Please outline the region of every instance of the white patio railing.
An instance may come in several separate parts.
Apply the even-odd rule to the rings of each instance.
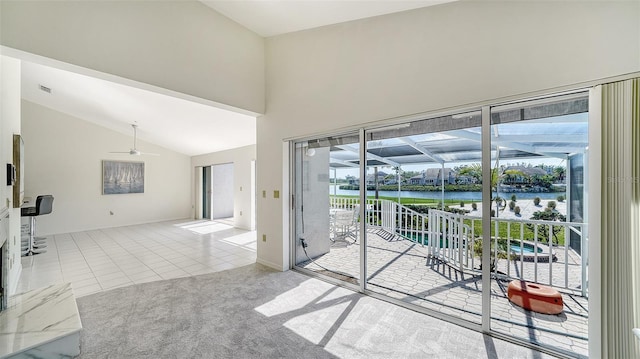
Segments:
[[[492,229],[492,256],[496,265],[492,268],[495,274],[572,290],[579,290],[583,296],[587,296],[587,246],[585,232],[586,225],[581,223],[517,219],[503,219],[494,217],[491,221]],[[476,270],[474,263],[480,259],[474,249],[477,241],[481,241],[481,218],[451,213],[439,210],[430,210],[428,216],[429,238],[441,238],[445,245],[440,244],[435,241],[429,241],[432,253],[442,259],[459,266],[461,270]],[[576,233],[580,239],[582,255],[576,255],[570,247],[570,233]],[[564,232],[564,245],[553,244],[549,245],[549,238],[553,243],[554,233]],[[507,236],[500,236],[501,230]],[[525,233],[532,233],[528,238]],[[526,253],[525,247],[531,253]],[[517,233],[514,237],[511,232]]]
[[[491,266],[494,274],[581,292],[583,296],[587,296],[587,243],[585,233],[586,225],[581,223],[499,218],[493,217],[492,222],[492,257],[497,265]],[[368,226],[380,228],[426,247],[431,255],[445,261],[462,271],[480,272],[480,264],[482,221],[477,217],[452,213],[435,209],[429,209],[426,215],[392,201],[368,199],[366,204],[365,221]],[[359,204],[359,198],[330,197],[330,204],[332,209],[355,209]],[[576,233],[580,239],[582,255],[577,255],[569,246],[570,233]],[[564,231],[564,244],[548,246],[545,242],[559,231]],[[501,228],[507,238],[500,237]],[[532,252],[524,254],[528,248]],[[514,231],[519,234],[512,237]]]

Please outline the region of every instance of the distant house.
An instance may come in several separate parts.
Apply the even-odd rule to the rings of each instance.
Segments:
[[[539,167],[528,167],[517,165],[519,166],[509,166],[504,169],[504,173],[517,172],[517,174],[509,174],[502,179],[502,184],[507,185],[517,185],[526,184],[530,182],[531,177],[538,176],[543,176],[549,174],[545,170]]]
[[[348,175],[345,177],[348,184],[351,185],[358,185],[359,183],[359,179],[357,177],[349,175]]]
[[[378,180],[378,184],[381,185],[385,184],[384,179],[384,178],[389,174],[383,171],[379,171],[377,172]],[[366,178],[366,182],[368,186],[373,185],[375,185],[375,174],[368,174]]]
[[[408,179],[409,184],[414,185],[423,185],[424,183],[424,172],[420,174],[412,177]]]
[[[456,178],[456,183],[459,184],[463,185],[474,184],[478,183],[478,181],[476,177],[465,175],[458,175]]]
[[[414,176],[409,179],[409,184],[420,185],[433,185],[431,186],[441,185],[443,176],[443,169],[439,168],[430,168],[424,171],[419,175]],[[456,184],[456,173],[450,168],[444,168],[444,180],[445,184]]]
[[[397,180],[396,177],[392,177],[384,180],[384,184],[387,185],[392,185],[397,184]]]

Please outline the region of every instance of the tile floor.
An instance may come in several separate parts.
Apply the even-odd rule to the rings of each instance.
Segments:
[[[256,231],[248,231],[234,228],[225,221],[184,220],[145,224],[54,235],[47,237],[47,253],[22,258],[22,270],[18,293],[58,283],[71,282],[76,298],[102,291],[135,284],[220,271],[247,265],[256,261]]]

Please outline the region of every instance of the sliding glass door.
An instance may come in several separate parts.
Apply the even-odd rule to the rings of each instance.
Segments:
[[[474,109],[448,115],[431,117],[385,127],[362,129],[357,133],[293,142],[294,237],[292,241],[294,266],[347,283],[364,292],[382,296],[390,301],[470,327],[523,343],[527,343],[558,352],[588,355],[587,219],[588,95],[582,92]]]
[[[481,111],[469,112],[416,121],[366,132],[367,160],[367,275],[367,289],[428,310],[479,324],[482,319],[481,231],[482,225],[480,206],[482,199],[481,130]]]
[[[359,157],[359,135],[355,133],[346,135],[318,138],[294,143],[295,224],[294,255],[295,265],[348,283],[358,284],[360,276],[360,249],[358,185]]]
[[[588,263],[586,213],[586,162],[588,154],[588,93],[577,93],[532,101],[496,106],[491,109],[492,204],[491,209],[492,262],[491,329],[497,332],[574,355],[588,356],[588,335],[587,331],[588,307],[587,267]]]

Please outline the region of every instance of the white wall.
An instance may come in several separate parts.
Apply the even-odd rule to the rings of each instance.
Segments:
[[[0,22],[3,45],[72,64],[138,81],[258,113],[264,113],[264,39],[197,1],[1,1],[2,10]]]
[[[242,229],[251,230],[252,221],[251,217],[254,212],[254,200],[252,196],[251,186],[252,162],[256,157],[256,145],[251,145],[230,150],[197,156],[192,157],[191,164],[193,169],[191,172],[196,174],[196,167],[208,166],[219,164],[233,163],[233,167],[234,189],[233,193],[234,209],[234,226]],[[198,183],[197,178],[194,177],[191,196],[194,209],[197,199],[196,195]]]
[[[34,199],[41,194],[51,194],[55,197],[53,213],[38,218],[38,233],[43,235],[175,219],[191,218],[190,190],[191,186],[190,157],[141,141],[137,144],[141,151],[161,154],[158,156],[131,156],[124,154],[110,154],[109,151],[127,151],[132,145],[132,136],[127,136],[40,105],[22,100],[22,133],[25,143],[25,195]],[[145,165],[145,192],[141,194],[102,195],[102,160],[144,161]]]
[[[8,283],[10,295],[15,293],[22,267],[21,265],[20,208],[13,208],[13,186],[6,186],[6,163],[13,163],[13,134],[20,134],[20,121],[21,111],[20,107],[21,71],[21,65],[19,60],[1,55],[0,62],[0,153],[2,159],[0,169],[0,178],[2,182],[0,186],[0,212],[4,216],[8,211],[9,215],[9,235],[7,239],[9,255],[9,272]]]
[[[283,188],[283,139],[333,130],[396,117],[438,110],[564,86],[640,70],[640,2],[455,2],[447,4],[272,37],[266,40],[267,82],[267,114],[257,120],[258,191],[279,189],[287,199],[287,188]],[[258,242],[258,260],[286,270],[289,264],[285,249],[290,240],[283,235],[287,220],[286,201],[260,197],[258,201],[258,236],[265,234],[270,240]]]

